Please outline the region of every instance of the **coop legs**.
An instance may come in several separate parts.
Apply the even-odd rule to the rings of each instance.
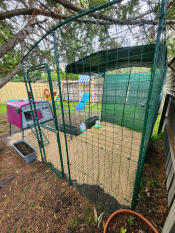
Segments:
[[[11,137],[11,123],[9,123],[9,134]]]
[[[24,140],[24,130],[22,128],[22,140]]]

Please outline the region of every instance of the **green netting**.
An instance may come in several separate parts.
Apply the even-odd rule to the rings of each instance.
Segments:
[[[135,182],[135,188],[133,196],[132,207],[133,208],[135,208],[136,204],[139,187],[143,169],[143,167],[147,151],[148,146],[152,132],[154,124],[156,120],[161,100],[161,93],[164,80],[166,74],[167,62],[167,51],[166,47],[159,43],[157,43],[157,46],[156,51],[154,57],[154,61],[152,70],[149,90],[146,109],[145,114],[143,131],[142,140],[140,148],[140,152]],[[160,24],[159,32],[157,38],[158,41],[164,39],[165,39],[165,33],[163,37],[160,33],[163,33],[165,29],[165,19],[162,17]],[[165,7],[166,9],[165,1],[162,8],[162,13],[165,12]]]
[[[133,46],[113,49],[100,51],[92,54],[81,59],[75,62],[68,65],[67,64],[66,71],[68,73],[79,73],[79,74],[83,73],[87,73],[91,72],[96,73],[103,73],[109,70],[112,70],[127,67],[151,67],[153,63],[155,48],[155,44],[151,44],[149,45]]]
[[[82,194],[88,198],[101,209],[111,212],[121,207],[129,207],[135,209],[144,162],[151,134],[159,107],[161,92],[166,70],[166,35],[165,31],[166,15],[166,0],[161,0],[160,9],[159,24],[151,23],[151,31],[157,32],[155,39],[150,33],[150,25],[144,24],[128,25],[118,24],[118,18],[115,12],[119,5],[125,7],[121,1],[113,0],[89,10],[80,13],[55,26],[34,44],[22,59],[22,68],[32,111],[37,116],[36,108],[33,103],[35,99],[47,101],[52,105],[54,119],[50,122],[42,123],[33,116],[35,128],[38,136],[38,146],[46,164],[58,174],[67,177],[70,183],[74,184]],[[78,77],[79,74],[92,76],[92,82],[79,84],[76,80],[72,81],[70,77]],[[32,80],[35,78],[35,72],[39,68],[41,76],[34,87]],[[50,144],[44,145],[41,131],[41,127],[49,140]],[[79,131],[83,123],[87,125],[87,130],[83,132]],[[97,119],[101,122],[101,127],[94,127]],[[151,22],[157,22],[157,16],[152,15]],[[61,81],[61,73],[65,74],[65,80]]]
[[[103,90],[102,113],[102,120],[105,121],[121,125],[122,126],[127,127],[134,130],[142,132],[145,113],[145,109],[148,96],[149,87],[151,75],[151,73],[121,74],[117,74],[111,73],[113,74],[106,74],[105,76]]]

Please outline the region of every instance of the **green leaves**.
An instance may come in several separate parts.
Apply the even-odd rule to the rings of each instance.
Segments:
[[[54,214],[53,214],[55,219],[57,219],[55,211]]]
[[[88,204],[84,204],[84,207],[85,215],[88,216],[90,215],[90,210],[88,206],[86,205]]]
[[[31,208],[29,209],[33,209],[35,205],[34,203],[31,203],[29,207]]]
[[[131,214],[128,219],[128,222],[130,226],[133,226],[134,222],[134,218]]]
[[[103,218],[104,212],[103,212],[98,216],[95,206],[94,208],[94,217],[95,221],[97,224],[98,228],[99,228]]]
[[[14,49],[10,51],[5,55],[5,56],[0,59],[0,79],[12,72],[13,70],[19,62],[20,58],[20,54],[19,49]],[[0,21],[0,46],[11,38],[13,37],[12,31],[13,29],[13,25],[9,23],[2,21]]]
[[[120,229],[120,233],[126,233],[127,231],[128,230],[122,227]]]
[[[105,0],[82,0],[80,1],[81,7],[88,9],[87,8],[95,7],[96,6],[104,3],[108,1]]]
[[[24,188],[21,192],[21,194],[23,194],[30,190],[31,186],[28,186]]]
[[[72,218],[69,224],[71,228],[75,228],[78,224],[78,221],[77,216],[76,216]]]

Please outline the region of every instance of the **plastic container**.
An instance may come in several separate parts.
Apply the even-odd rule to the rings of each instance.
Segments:
[[[30,144],[24,140],[20,140],[12,144],[13,147],[20,156],[22,158],[28,163],[30,163],[36,159],[36,149]],[[25,155],[15,146],[20,143],[22,142],[29,146],[33,151],[33,152],[27,155]]]
[[[145,218],[140,214],[134,211],[127,209],[120,209],[122,210],[118,210],[113,213],[108,219],[106,222],[103,233],[107,233],[108,229],[108,227],[111,222],[115,217],[116,216],[122,214],[129,214],[129,215],[138,217],[141,220],[139,221],[143,221],[148,227],[149,229],[150,227],[150,231],[151,229],[153,233],[158,233],[158,232],[154,226]],[[114,223],[115,225],[115,222]]]
[[[70,125],[65,124],[65,129],[63,124],[61,124],[59,128],[60,131],[63,132],[65,131],[66,133],[77,136],[80,135],[80,131],[78,127]]]
[[[86,124],[82,123],[81,122],[80,128],[80,132],[85,132],[86,130]]]
[[[94,128],[101,128],[103,126],[100,124],[100,120],[97,120],[95,124]]]
[[[89,129],[96,124],[94,123],[100,118],[98,116],[95,116],[91,117],[85,120],[86,128]]]

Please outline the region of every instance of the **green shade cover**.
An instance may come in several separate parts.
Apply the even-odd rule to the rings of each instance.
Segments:
[[[148,95],[151,77],[151,73],[130,73],[132,74],[105,73],[105,77],[104,81],[103,90],[102,106],[101,113],[101,119],[104,121],[123,126],[131,129],[137,131],[142,132],[146,106]]]
[[[66,70],[67,73],[83,74],[88,73],[86,74],[93,73],[103,73],[110,70],[118,69],[128,67],[152,67],[154,56],[155,48],[155,44],[151,44],[149,45],[145,45],[130,47],[118,48],[106,50],[103,50],[92,54],[81,59],[77,61],[67,65]]]

